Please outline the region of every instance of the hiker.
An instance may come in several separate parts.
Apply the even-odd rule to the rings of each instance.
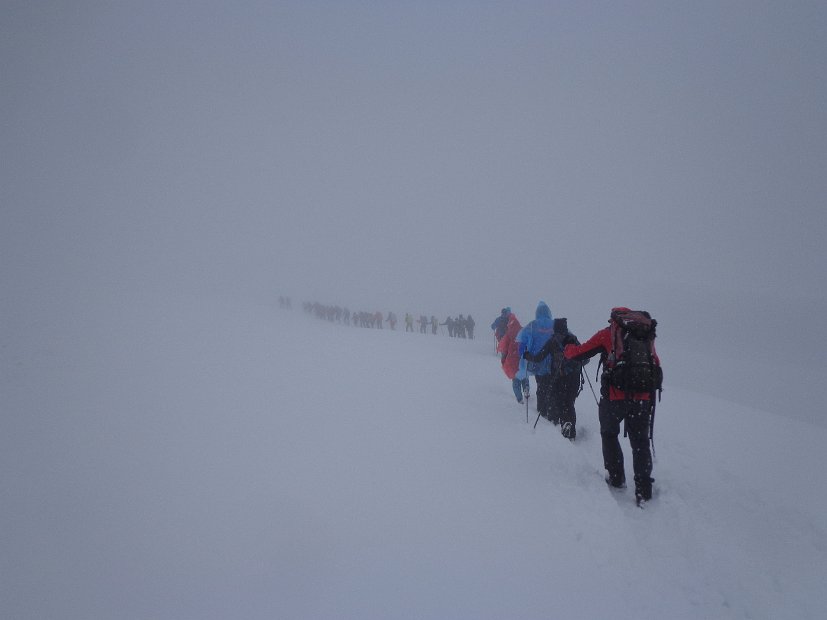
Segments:
[[[433,315],[430,318],[430,322],[431,326],[432,334],[435,335],[437,334],[439,325],[438,319]]]
[[[465,319],[466,330],[468,339],[473,339],[474,328],[475,326],[475,322],[470,314]]]
[[[420,317],[417,322],[419,323],[420,327],[420,333],[426,334],[427,333],[427,329],[429,322],[428,318],[424,315],[420,315]]]
[[[552,381],[550,356],[544,357],[541,361],[535,362],[527,360],[523,357],[526,352],[535,356],[543,347],[551,337],[553,332],[553,320],[551,312],[548,306],[544,301],[539,301],[535,313],[536,318],[521,329],[517,336],[521,361],[519,375],[522,379],[534,374],[537,385],[536,393],[537,397],[537,411],[544,417],[549,418],[549,411],[550,403],[549,394]]]
[[[520,361],[519,346],[516,340],[517,335],[522,328],[515,314],[509,313],[507,320],[506,330],[504,334],[500,339],[498,345],[498,351],[501,356],[501,360],[502,368],[507,377],[512,380],[512,386],[514,394],[519,404],[524,402],[523,397],[524,391],[528,393],[528,377],[520,378],[516,377],[519,367]]]
[[[449,316],[444,323],[441,323],[441,325],[445,325],[447,329],[449,337],[454,337],[454,333],[455,325],[454,319]]]
[[[461,313],[456,320],[455,318],[454,329],[455,335],[460,338],[466,338],[466,322],[464,317]]]
[[[387,321],[389,325],[391,330],[395,330],[395,327],[397,320],[395,313],[391,311],[389,311],[386,320]]]
[[[405,331],[408,332],[412,332],[414,331],[413,326],[413,316],[408,313],[406,313],[405,318],[405,327],[406,327]]]
[[[653,421],[656,390],[660,390],[662,382],[660,360],[654,348],[655,322],[646,312],[634,312],[624,307],[612,308],[608,327],[602,329],[581,345],[566,345],[563,356],[570,360],[583,360],[600,353],[603,370],[601,377],[601,398],[598,405],[604,467],[607,472],[606,482],[612,487],[624,489],[626,480],[623,454],[619,439],[620,423],[624,420],[632,452],[636,499],[639,504],[652,498],[652,458],[650,449],[651,425]],[[636,386],[624,392],[621,386]],[[649,361],[640,363],[641,356]]]
[[[511,307],[506,307],[501,310],[501,314],[491,323],[491,328],[494,332],[495,339],[498,343],[505,334],[511,311]]]
[[[581,372],[582,362],[564,359],[563,351],[565,346],[569,344],[580,345],[578,338],[568,330],[567,318],[556,318],[553,323],[553,335],[535,357],[526,351],[525,358],[531,361],[539,361],[549,355],[551,359],[551,370],[550,375],[552,379],[549,395],[550,400],[547,417],[556,427],[559,423],[561,434],[573,442],[576,437],[576,412],[574,404],[577,397],[582,389],[583,379]]]

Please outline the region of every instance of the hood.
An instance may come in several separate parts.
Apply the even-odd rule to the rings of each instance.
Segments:
[[[544,301],[540,301],[536,309],[535,318],[538,319],[542,318],[551,319],[552,317],[550,309],[548,305]]]
[[[555,318],[553,325],[553,330],[555,334],[564,334],[568,333],[567,318]]]

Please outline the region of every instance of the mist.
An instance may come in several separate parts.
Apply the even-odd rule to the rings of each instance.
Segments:
[[[466,423],[484,419],[476,434],[509,462],[501,483],[523,468],[523,449],[539,464],[549,456],[498,417],[511,395],[483,343],[418,342],[414,348],[395,334],[370,335],[369,360],[360,359],[359,332],[316,328],[276,310],[276,298],[331,303],[359,310],[450,316],[473,314],[481,340],[502,307],[510,306],[525,325],[542,299],[583,341],[605,325],[613,305],[647,309],[658,321],[658,350],[666,373],[663,405],[667,441],[662,521],[653,540],[669,540],[674,516],[686,533],[665,556],[656,545],[640,560],[679,558],[692,586],[672,584],[653,609],[668,609],[673,590],[689,615],[702,591],[706,610],[780,610],[801,574],[783,572],[824,545],[816,517],[800,520],[784,512],[788,485],[809,498],[807,515],[823,514],[820,491],[798,474],[822,467],[817,445],[827,423],[820,391],[827,365],[816,345],[825,341],[827,194],[827,5],[819,2],[415,2],[3,2],[0,23],[0,403],[4,548],[7,597],[23,615],[59,610],[76,592],[103,593],[104,602],[75,601],[75,618],[122,609],[119,588],[141,579],[172,601],[204,553],[190,531],[224,534],[205,583],[194,590],[190,616],[206,611],[228,575],[261,577],[258,549],[283,536],[293,551],[273,564],[288,576],[306,548],[327,558],[327,542],[307,536],[303,520],[318,521],[347,549],[359,547],[328,517],[324,468],[341,475],[334,460],[307,477],[306,507],[281,502],[291,464],[313,460],[304,443],[318,428],[293,415],[314,385],[325,386],[323,401],[360,421],[355,430],[339,419],[334,427],[369,453],[400,391],[407,417],[429,412],[406,450],[416,454],[436,423],[462,439]],[[555,485],[574,486],[575,514],[617,516],[599,500],[596,417],[582,453],[555,453]],[[707,551],[736,549],[740,534],[726,525],[755,515],[747,559],[756,581],[745,589],[724,567],[711,579],[688,550],[704,540],[689,507],[702,534],[711,513],[720,527]],[[771,524],[802,524],[776,573],[760,574]],[[297,578],[296,609],[333,609],[338,599],[313,600],[313,558]],[[220,506],[213,521],[200,515],[201,488],[236,498],[243,508]],[[386,372],[379,400],[358,385],[379,364]],[[697,480],[690,468],[712,434],[715,455]],[[430,601],[441,585],[416,589],[437,618],[454,601]],[[478,556],[470,538],[452,564],[458,576]],[[518,488],[521,503],[549,480],[544,470]],[[285,531],[274,531],[256,509],[291,515]],[[819,608],[818,587],[803,583],[802,613]],[[744,487],[721,512],[714,502],[729,494],[731,467]],[[475,611],[485,611],[490,576],[480,569]],[[181,465],[184,460],[220,470],[218,484]],[[228,523],[241,514],[259,534],[241,537]],[[447,514],[473,515],[451,489]],[[437,510],[428,521],[450,543],[453,536]],[[402,376],[382,352],[411,356]],[[336,353],[317,374],[315,363],[329,340]],[[541,498],[523,505],[563,511],[566,504]],[[137,618],[149,600],[127,586]],[[159,544],[153,520],[132,511],[137,505],[167,528]],[[148,549],[134,567],[123,559],[144,542]],[[175,566],[170,582],[151,577],[158,566]],[[533,549],[534,539],[511,532],[518,548]],[[393,544],[374,551],[383,562],[396,557]],[[398,519],[392,513],[381,528],[390,540]],[[550,602],[541,597],[530,613],[542,618]],[[359,468],[367,463],[345,450],[339,457]],[[643,538],[649,527],[621,512]],[[240,612],[223,600],[214,617]],[[262,577],[258,603],[274,596]],[[118,525],[137,527],[140,535],[122,537]],[[511,525],[501,527],[481,527],[495,539]],[[426,502],[429,480],[414,477]],[[597,598],[596,609],[613,609],[610,598]],[[489,502],[486,484],[467,478]],[[522,585],[499,604],[522,599]],[[773,426],[784,429],[783,444],[774,443]],[[447,440],[440,450],[463,462]],[[520,555],[503,543],[500,559]],[[88,573],[73,572],[80,553]]]
[[[5,3],[2,31],[2,307],[9,328],[42,310],[60,322],[112,297],[148,300],[172,290],[273,300],[278,295],[363,308],[439,315],[472,313],[483,327],[507,304],[527,320],[541,298],[583,338],[602,326],[615,304],[646,308],[659,318],[666,358],[694,350],[738,368],[738,356],[766,358],[786,370],[802,410],[817,406],[811,381],[824,376],[825,364],[809,344],[827,337],[817,312],[823,305],[825,208],[825,6],[815,3],[702,2],[683,7],[658,3],[421,3],[405,6],[374,2],[142,3],[138,6],[86,3]],[[719,393],[755,405],[780,405],[784,385],[766,389],[764,376],[722,381],[718,369],[699,380],[722,383]]]

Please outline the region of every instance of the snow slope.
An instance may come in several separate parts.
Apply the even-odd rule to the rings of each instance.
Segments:
[[[126,296],[89,300],[86,307],[64,315],[47,309],[11,318],[2,342],[0,464],[0,617],[17,620],[72,619],[355,618],[821,618],[827,606],[825,428],[668,386],[656,413],[656,497],[643,512],[634,506],[632,489],[614,493],[604,485],[595,402],[587,389],[578,400],[580,436],[573,445],[542,420],[534,433],[498,365],[486,329],[476,341],[339,326],[242,300],[232,301],[172,294],[161,305]]]

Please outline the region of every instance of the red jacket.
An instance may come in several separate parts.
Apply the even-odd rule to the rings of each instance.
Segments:
[[[566,359],[587,359],[599,353],[609,354],[612,350],[612,346],[611,325],[599,331],[595,334],[587,341],[580,345],[567,345],[564,350],[564,355]],[[626,399],[626,394],[610,385],[609,388],[609,399],[613,401]],[[634,393],[631,397],[635,400],[650,400],[650,393]],[[653,344],[653,353],[656,363],[660,366],[660,361]]]
[[[518,370],[520,359],[518,349],[518,345],[516,341],[516,337],[522,326],[514,314],[510,312],[508,319],[505,335],[498,341],[497,349],[502,357],[501,361],[503,370],[507,377],[513,380]]]

